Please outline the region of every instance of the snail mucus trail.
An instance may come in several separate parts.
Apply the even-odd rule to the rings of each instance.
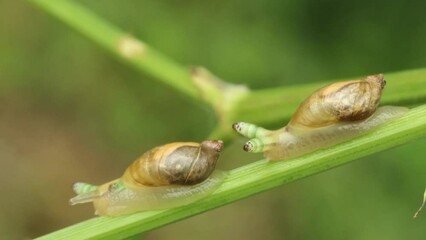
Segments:
[[[71,205],[89,202],[93,202],[95,210],[95,214],[99,215],[116,216],[140,211],[169,208],[185,205],[207,196],[215,190],[222,182],[225,177],[225,173],[217,170],[214,170],[221,151],[223,147],[223,142],[219,140],[206,140],[200,143],[190,142],[180,142],[172,143],[157,147],[146,152],[128,167],[122,177],[98,186],[85,183],[75,183],[73,187],[77,196],[69,200]]]
[[[378,107],[382,92],[386,84],[383,74],[371,75],[359,80],[346,81],[333,83],[317,90],[300,105],[286,127],[273,131],[265,129],[250,123],[240,122],[233,124],[233,129],[240,134],[251,139],[244,145],[243,149],[248,152],[264,152],[264,156],[270,160],[284,160],[294,158],[316,150],[328,147],[366,133],[391,120],[404,115],[409,109],[404,107],[390,106]]]

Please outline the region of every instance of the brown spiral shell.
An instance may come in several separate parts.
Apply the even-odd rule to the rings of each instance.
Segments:
[[[382,91],[386,83],[383,74],[377,74],[368,76],[360,80],[347,81],[334,83],[326,86],[316,91],[300,105],[295,114],[290,121],[289,126],[300,128],[315,128],[327,126],[343,121],[356,121],[366,119],[375,112],[380,100]]]
[[[172,143],[157,147],[145,153],[128,167],[122,177],[123,182],[128,185],[139,186],[162,186],[175,184],[180,185],[193,185],[201,182],[208,178],[213,171],[223,146],[223,142],[219,140],[206,140],[201,143],[189,142],[180,142]]]

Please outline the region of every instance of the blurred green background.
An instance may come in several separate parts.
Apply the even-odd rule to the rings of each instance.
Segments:
[[[68,207],[68,199],[73,196],[70,185],[77,181],[100,183],[118,177],[135,158],[152,147],[172,141],[202,141],[216,124],[213,114],[209,109],[189,100],[167,87],[125,66],[88,40],[25,1],[0,0],[0,190],[0,237],[6,239],[32,238],[93,217],[91,205]],[[426,67],[426,40],[425,1],[340,1],[334,0],[264,1],[260,0],[232,1],[219,0],[213,1],[175,0],[113,1],[79,0],[83,5],[184,65],[202,65],[227,81],[259,88],[288,85]],[[273,190],[153,231],[144,236],[149,239],[423,239],[426,235],[426,213],[413,221],[412,216],[420,205],[425,185],[425,139],[423,139]],[[218,168],[231,169],[262,157],[241,152],[242,138],[237,138],[224,152]]]

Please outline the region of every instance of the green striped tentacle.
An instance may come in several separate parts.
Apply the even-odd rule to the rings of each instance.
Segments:
[[[242,122],[238,122],[233,124],[233,129],[243,136],[250,138],[258,138],[264,136],[268,133],[270,132],[270,131],[253,124]]]
[[[265,151],[268,145],[273,142],[273,140],[270,136],[270,131],[253,124],[242,122],[238,122],[233,124],[233,129],[239,133],[240,134],[244,136],[252,139],[247,142],[243,147],[243,150],[247,152],[261,152]]]
[[[78,182],[73,185],[73,189],[76,194],[80,194],[89,192],[93,191],[97,189],[97,186],[91,184],[80,182]]]
[[[247,152],[263,152],[265,144],[260,139],[256,138],[254,138],[245,143],[244,147],[243,145],[243,150]]]
[[[84,203],[88,202],[92,202],[95,198],[99,197],[99,193],[98,188],[97,186],[85,183],[79,182],[78,182],[73,185],[73,190],[78,195],[70,199],[69,203],[72,205]]]
[[[100,192],[99,187],[91,184],[79,182],[78,182],[73,185],[73,190],[78,195],[70,199],[69,203],[72,205],[90,202],[104,194],[106,192]],[[120,191],[124,189],[125,187],[124,183],[120,180],[118,180],[109,184],[106,190],[107,191],[111,193],[116,191]]]

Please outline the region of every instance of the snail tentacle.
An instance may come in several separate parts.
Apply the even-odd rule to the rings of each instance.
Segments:
[[[90,192],[97,189],[97,186],[91,184],[80,182],[78,182],[73,185],[73,189],[76,194],[78,194]]]
[[[259,152],[263,152],[269,150],[274,142],[274,138],[273,137],[269,135],[266,135],[264,136],[250,139],[248,142],[247,141],[243,147],[243,150],[247,152],[257,153]]]
[[[271,132],[269,130],[265,129],[254,124],[242,122],[238,122],[233,124],[233,129],[243,136],[250,138],[257,138],[262,137],[267,135]]]
[[[84,203],[91,202],[96,198],[100,196],[100,194],[98,190],[98,186],[93,185],[86,183],[78,182],[73,185],[73,190],[78,195],[74,197],[69,200],[69,204],[71,205],[80,204]]]

